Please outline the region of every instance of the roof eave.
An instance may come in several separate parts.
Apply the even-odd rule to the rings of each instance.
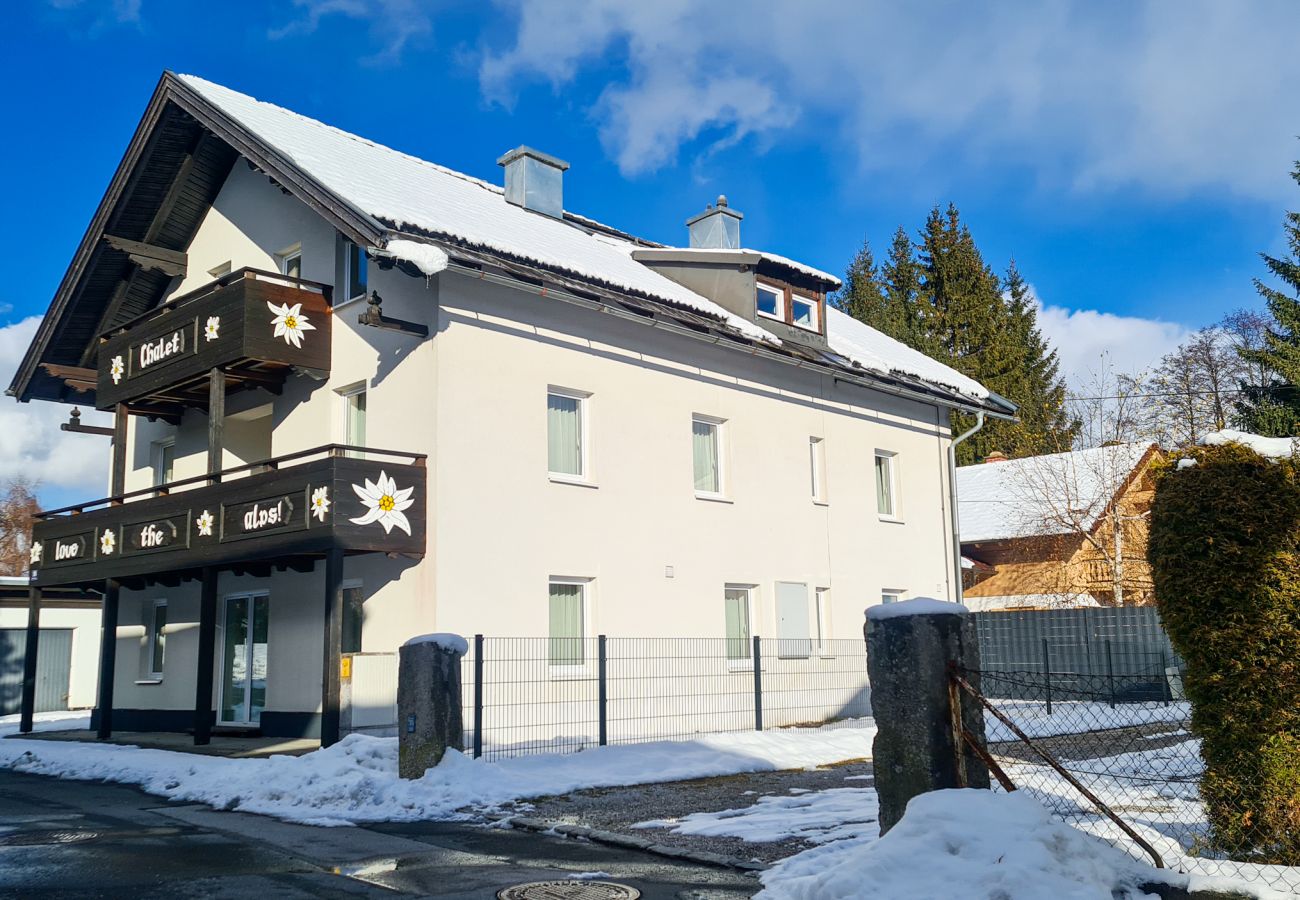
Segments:
[[[168,70],[163,72],[140,121],[35,335],[5,392],[23,403],[33,399],[30,390],[36,371],[82,278],[107,222],[142,155],[169,101],[176,105],[307,204],[351,240],[372,247],[381,246],[388,229],[320,183],[289,158],[281,154]]]

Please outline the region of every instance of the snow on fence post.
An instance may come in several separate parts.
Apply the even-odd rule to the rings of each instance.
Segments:
[[[463,718],[460,675],[461,659],[468,650],[467,641],[459,635],[440,633],[412,638],[400,648],[398,682],[399,777],[414,780],[440,762],[448,748],[460,749],[463,745]]]
[[[924,598],[916,599],[868,608],[865,629],[872,708],[877,728],[873,746],[875,782],[880,802],[880,822],[882,835],[901,819],[909,801],[917,795],[936,790],[961,787],[989,788],[989,771],[974,752],[958,743],[949,696],[949,666],[975,672],[980,668],[977,629],[965,606]],[[982,739],[984,734],[983,712],[974,699],[961,692],[961,722],[968,731]]]

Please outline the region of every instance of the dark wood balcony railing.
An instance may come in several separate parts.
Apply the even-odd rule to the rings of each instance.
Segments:
[[[32,583],[42,586],[182,573],[208,566],[227,566],[271,559],[313,558],[335,549],[347,552],[385,552],[419,557],[425,552],[427,487],[425,455],[342,445],[328,445],[283,456],[39,513],[33,531]]]
[[[152,414],[176,414],[186,406],[205,407],[208,400],[207,372],[216,367],[224,370],[229,386],[263,387],[278,392],[289,372],[296,368],[327,372],[330,366],[331,330],[330,286],[245,267],[169,301],[101,336],[96,377],[96,405],[103,410],[125,402]]]

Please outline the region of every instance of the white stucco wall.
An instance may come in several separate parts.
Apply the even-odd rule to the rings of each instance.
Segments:
[[[41,629],[72,629],[71,665],[69,680],[69,709],[91,708],[96,704],[99,660],[101,613],[99,609],[65,605],[47,598],[41,611]],[[26,629],[28,614],[25,604],[0,605],[0,629]]]
[[[429,325],[427,340],[357,325],[361,303],[339,304],[334,310],[331,372],[324,383],[295,375],[278,398],[258,390],[230,396],[230,414],[271,404],[272,453],[281,455],[343,439],[343,405],[337,390],[364,381],[368,388],[367,443],[372,447],[429,454],[428,553],[419,563],[374,556],[348,558],[344,577],[363,580],[367,596],[363,651],[390,652],[413,634],[431,631],[546,636],[549,576],[591,578],[588,635],[725,637],[723,593],[726,584],[754,585],[753,633],[776,638],[775,584],[793,580],[814,588],[830,589],[829,638],[861,638],[862,608],[880,601],[881,591],[951,597],[945,462],[948,417],[938,409],[451,271],[430,280],[371,265],[369,284],[383,296],[385,314]],[[207,270],[224,262],[275,269],[279,251],[301,244],[304,278],[333,283],[337,238],[330,226],[239,162],[189,249],[190,271],[182,292],[207,281]],[[116,689],[118,707],[186,709],[193,706],[197,584],[124,593]],[[316,711],[320,701],[322,575],[281,573],[257,583],[271,590],[270,710]],[[549,385],[588,392],[592,485],[557,484],[547,475],[546,394]],[[149,441],[176,434],[176,478],[202,474],[206,460],[206,417],[190,411],[178,429],[132,417],[129,488],[150,484]],[[724,418],[728,501],[697,500],[692,479],[691,414]],[[138,684],[145,603],[164,594],[170,600],[167,669],[162,684]],[[877,448],[897,453],[901,522],[882,521],[876,512],[873,457]],[[809,436],[824,438],[828,490],[825,504],[809,496]],[[220,580],[223,595],[256,581],[226,575]]]

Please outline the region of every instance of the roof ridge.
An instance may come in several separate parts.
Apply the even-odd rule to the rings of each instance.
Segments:
[[[180,73],[176,77],[191,82],[199,82],[205,85],[234,94],[260,105],[288,115],[307,123],[327,129],[339,135],[364,145],[397,155],[446,175],[458,178],[499,195],[504,195],[504,188],[485,180],[434,162],[408,152],[400,150],[274,103],[260,99],[251,95],[196,75]]]

